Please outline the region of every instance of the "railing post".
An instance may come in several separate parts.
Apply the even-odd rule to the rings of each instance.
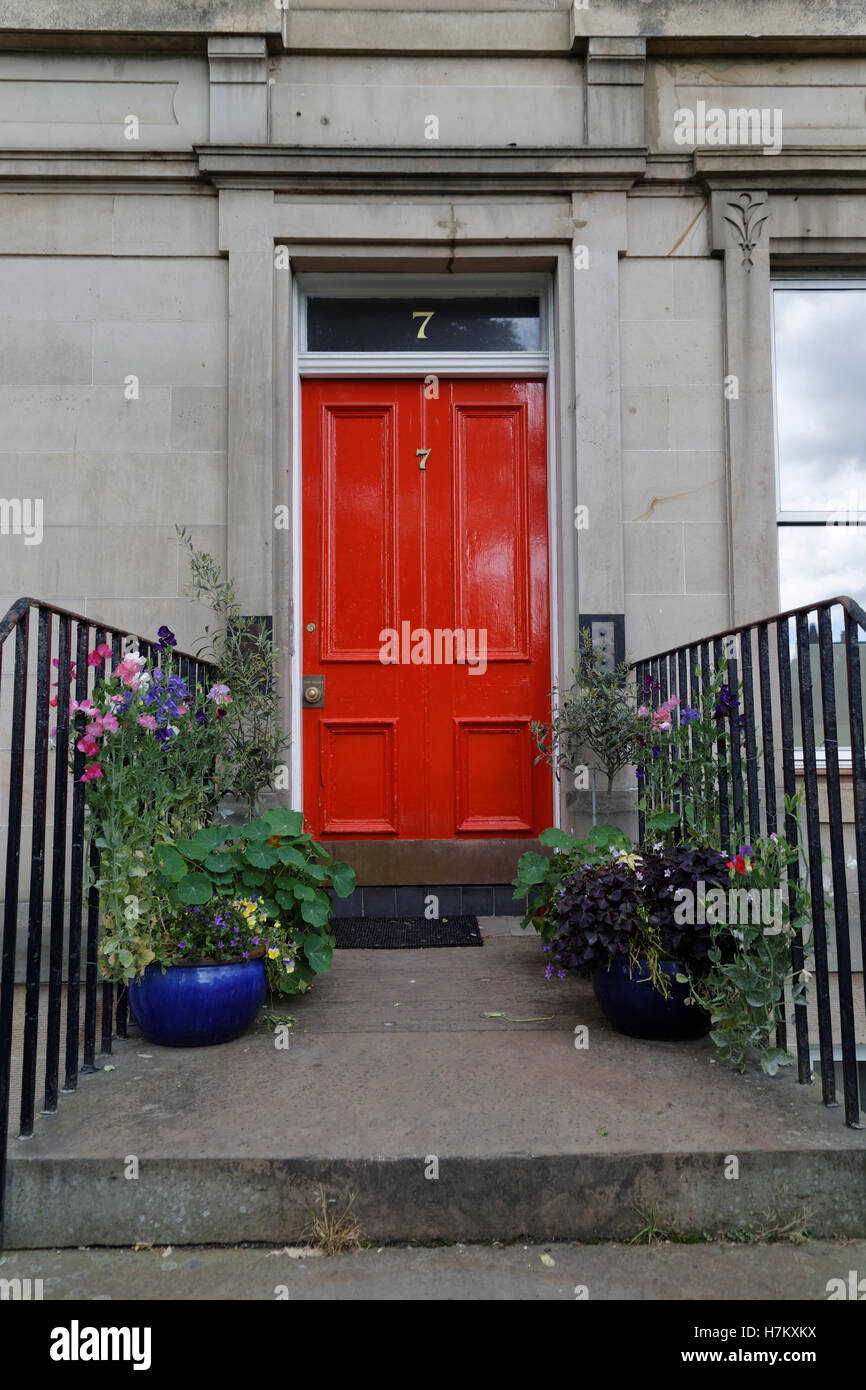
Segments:
[[[8,824],[3,938],[0,962],[0,1249],[2,1249],[5,1212],[5,1186],[9,1108],[15,963],[22,815],[23,779],[29,631],[29,607],[16,622],[15,663],[10,761],[9,819]]]
[[[859,1103],[848,909],[837,735],[836,705],[831,610],[827,605],[819,608],[819,631],[823,726],[833,891],[833,916],[837,961],[837,978],[839,997],[844,1099],[846,1122],[849,1126],[859,1128]]]
[[[44,872],[46,819],[49,692],[50,688],[51,614],[41,607],[38,611],[38,625],[35,734],[34,739],[33,813],[31,831],[31,861],[30,870],[23,1059],[19,1133],[22,1138],[30,1137],[33,1131],[36,1079],[40,996],[40,977],[44,899]],[[58,669],[58,684],[61,677]]]
[[[821,1077],[824,1103],[829,1106],[837,1105],[832,1050],[832,1023],[830,1007],[822,858],[820,836],[815,733],[814,728],[810,641],[807,611],[800,611],[796,618],[796,643],[800,700],[800,714],[803,754],[803,776],[805,792],[808,857],[812,914],[812,941],[816,964],[815,979],[816,987]]]

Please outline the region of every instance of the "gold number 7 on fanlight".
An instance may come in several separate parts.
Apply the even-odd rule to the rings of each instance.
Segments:
[[[426,339],[426,334],[425,330],[428,324],[434,315],[435,311],[425,311],[413,311],[412,316],[413,319],[421,318],[423,321],[419,328],[417,335],[417,339]]]

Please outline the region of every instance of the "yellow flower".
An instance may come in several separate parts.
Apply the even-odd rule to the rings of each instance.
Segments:
[[[279,957],[280,953],[278,948],[270,948],[268,951],[268,958],[272,960]]]
[[[286,973],[293,973],[295,969],[295,966],[293,962],[286,964],[285,969]]]
[[[633,871],[643,862],[643,858],[635,853],[628,853],[624,851],[614,851],[614,855],[618,862],[624,865]]]

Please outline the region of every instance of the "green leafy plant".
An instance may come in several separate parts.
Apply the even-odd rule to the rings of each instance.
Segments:
[[[715,883],[727,880],[724,857],[715,851],[684,847],[660,847],[658,852],[641,854],[615,848],[600,863],[577,865],[561,884],[553,903],[559,929],[549,948],[550,954],[546,970],[547,978],[563,977],[568,970],[586,973],[609,969],[616,957],[627,957],[630,977],[647,978],[652,987],[664,997],[670,997],[670,980],[661,967],[663,961],[677,961],[690,977],[701,978],[709,968],[710,927],[693,920],[689,926],[676,922],[673,906],[679,886],[693,882],[696,874]]]
[[[190,959],[191,918],[197,908],[204,910],[205,934],[199,948],[213,951],[213,925],[220,926],[219,940],[230,942],[238,911],[263,948],[271,989],[283,993],[305,992],[316,977],[331,968],[334,940],[330,930],[331,902],[327,888],[344,898],[354,890],[355,876],[349,865],[333,860],[329,852],[303,831],[302,813],[276,807],[239,828],[216,824],[199,828],[193,835],[163,842],[156,847],[157,869],[154,888],[156,907],[148,922],[126,922],[103,943],[103,968],[108,977],[129,980],[144,969],[143,956],[166,966]],[[215,925],[214,914],[225,920]]]
[[[596,864],[608,857],[613,848],[630,849],[628,837],[616,825],[593,826],[587,838],[579,841],[561,829],[552,827],[542,832],[538,843],[555,851],[548,857],[536,851],[526,851],[519,859],[516,877],[512,881],[515,900],[526,899],[526,910],[520,926],[525,929],[534,924],[546,945],[558,935],[559,929],[555,898],[564,880],[571,875],[577,864]]]
[[[125,972],[143,969],[154,957],[140,927],[161,916],[156,845],[173,837],[191,835],[214,815],[219,793],[218,767],[226,752],[223,715],[230,695],[226,687],[194,690],[174,669],[174,635],[163,626],[154,659],[146,659],[132,646],[112,670],[110,646],[101,643],[86,659],[98,672],[92,695],[70,704],[78,732],[71,755],[73,767],[83,754],[87,836],[99,853],[99,871],[95,884],[99,894],[103,932],[109,938],[128,937],[117,963]]]
[[[221,790],[246,803],[253,815],[259,792],[273,785],[289,740],[279,727],[279,703],[275,649],[265,621],[243,616],[234,579],[225,579],[216,557],[195,548],[186,528],[177,527],[177,535],[188,556],[190,571],[189,594],[210,607],[217,621],[216,629],[205,628],[204,640],[196,655],[215,662],[219,680],[230,688],[233,700],[227,710],[225,731],[229,755],[222,766],[223,781]]]
[[[810,972],[805,967],[795,975],[792,966],[791,943],[797,930],[805,936],[811,922],[811,902],[805,878],[795,882],[787,872],[800,858],[799,849],[774,833],[770,838],[743,846],[729,864],[730,881],[727,898],[708,894],[703,910],[711,924],[710,970],[702,980],[692,982],[692,995],[712,1013],[711,1037],[722,1057],[744,1072],[749,1056],[754,1056],[769,1076],[794,1061],[789,1053],[773,1045],[772,1035],[779,1020],[786,986],[795,1006],[804,1003]],[[795,814],[795,799],[785,798],[789,814]],[[735,913],[727,904],[736,903]]]
[[[593,646],[589,629],[584,629],[581,634],[578,662],[573,672],[573,684],[566,690],[552,690],[553,710],[550,722],[533,721],[532,729],[539,752],[534,762],[546,761],[558,775],[564,769],[573,772],[583,765],[586,750],[595,755],[597,768],[607,776],[607,790],[611,792],[616,774],[637,760],[639,750],[638,739],[644,727],[635,709],[633,689],[628,684],[628,665],[622,662],[613,673],[604,668],[602,652]]]
[[[733,692],[728,683],[728,662],[721,658],[711,679],[705,682],[699,672],[695,708],[681,703],[677,694],[653,708],[659,690],[658,683],[650,676],[640,694],[646,702],[637,709],[638,724],[637,779],[641,793],[639,805],[646,817],[646,838],[654,839],[661,835],[672,843],[685,841],[721,850],[721,788],[732,784],[732,745],[736,742],[742,754],[745,750],[744,719],[739,713],[739,691]],[[730,813],[730,833],[736,840],[744,837],[743,825],[736,825]]]

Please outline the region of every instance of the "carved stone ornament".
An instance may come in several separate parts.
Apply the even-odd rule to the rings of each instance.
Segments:
[[[756,248],[760,235],[762,225],[769,217],[769,210],[761,211],[766,208],[766,200],[754,199],[750,193],[744,192],[733,202],[727,204],[731,214],[726,213],[723,218],[734,228],[743,256],[742,263],[748,273],[753,266],[752,253]]]

